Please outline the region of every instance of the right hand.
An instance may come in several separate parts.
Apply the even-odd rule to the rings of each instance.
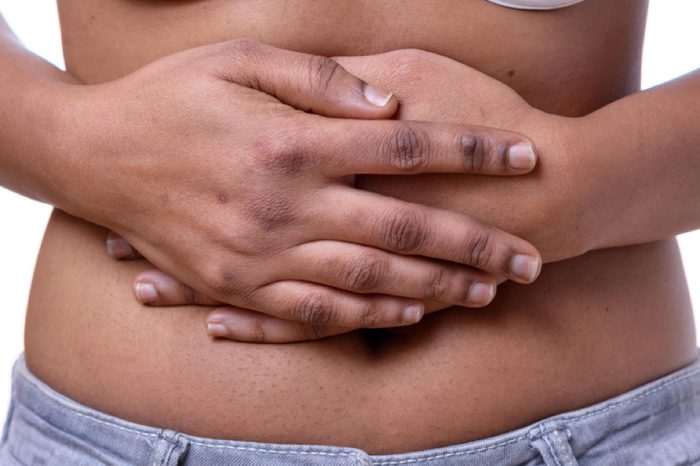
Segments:
[[[155,62],[119,80],[95,86],[75,86],[67,118],[81,136],[61,145],[72,152],[76,173],[62,189],[64,211],[114,230],[160,269],[204,295],[229,304],[304,323],[348,327],[381,327],[411,324],[422,318],[424,299],[466,306],[484,306],[494,296],[496,283],[505,278],[528,284],[536,278],[541,262],[538,251],[527,242],[458,214],[412,204],[353,188],[354,174],[477,173],[495,175],[519,175],[529,172],[535,163],[513,164],[508,155],[533,147],[522,135],[466,125],[349,119],[390,117],[396,107],[395,99],[377,107],[363,98],[363,90],[379,94],[329,59],[273,48],[245,38],[181,52]],[[479,282],[488,285],[490,292],[469,296]]]

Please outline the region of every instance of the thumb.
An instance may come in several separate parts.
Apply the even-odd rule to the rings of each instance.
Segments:
[[[398,109],[398,101],[392,93],[372,85],[351,74],[332,58],[280,49],[248,38],[231,40],[221,45],[226,48],[223,60],[219,57],[219,65],[223,78],[232,82],[270,94],[284,103],[298,109],[330,117],[369,119],[390,118]]]

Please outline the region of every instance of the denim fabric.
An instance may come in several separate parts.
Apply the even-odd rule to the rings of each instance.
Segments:
[[[336,465],[432,466],[443,465],[536,465],[559,466],[586,465],[604,466],[609,465],[700,465],[700,361],[625,394],[583,409],[554,416],[518,430],[482,440],[442,448],[389,455],[370,455],[359,449],[329,446],[275,444],[199,438],[167,430],[134,424],[99,412],[79,404],[56,392],[28,372],[21,357],[14,368],[12,406],[0,447],[0,466],[46,466],[141,465],[145,466],[244,465],[258,466],[303,465],[325,466]]]

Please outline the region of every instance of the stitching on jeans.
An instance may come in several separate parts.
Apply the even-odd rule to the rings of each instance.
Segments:
[[[559,431],[559,435],[557,436],[558,442],[560,446],[560,451],[564,457],[563,462],[563,466],[578,466],[578,461],[575,457],[573,450],[569,441],[572,437],[570,432],[567,428],[565,431]]]
[[[573,450],[569,442],[568,429],[565,431],[559,431],[557,437],[557,442],[559,445],[559,451],[562,458],[562,462],[563,466],[576,466],[578,463],[574,455]]]
[[[169,456],[170,451],[172,451],[172,446],[162,437],[162,433],[158,435],[158,439],[155,445],[154,450],[154,457],[152,466],[163,466],[165,463],[165,456]],[[160,446],[165,441],[169,448],[165,451],[166,455],[162,456],[159,462],[158,455],[155,454],[158,452]]]
[[[558,453],[555,448],[553,444],[550,441],[549,436],[545,436],[540,439],[541,440],[542,440],[545,444],[553,462],[555,463],[555,466],[562,466],[560,462],[558,457]]]
[[[161,435],[159,437],[159,443],[164,442],[168,445],[168,448],[165,455],[163,457],[160,462],[160,466],[164,466],[167,465],[174,450],[175,446],[175,444],[166,439]],[[154,462],[154,466],[156,466],[155,461]]]
[[[628,400],[617,402],[611,405],[586,414],[569,417],[565,415],[559,415],[553,416],[563,421],[572,422],[578,421],[603,414],[609,411],[642,399],[667,387],[692,377],[700,373],[700,367],[674,376],[655,387],[647,390]],[[89,420],[142,436],[157,437],[157,434],[139,431],[97,418],[93,415],[80,413],[75,406],[70,406],[61,399],[55,399],[55,395],[47,391],[44,387],[40,386],[30,379],[28,374],[20,373],[19,375],[27,383],[37,390],[53,404],[59,405],[69,409],[71,413]],[[486,451],[517,442],[526,438],[527,434],[503,442],[485,447],[441,454],[420,458],[393,461],[389,460],[385,461],[379,460],[372,462],[379,465],[395,465],[422,462],[454,456],[461,456]],[[335,453],[318,451],[314,452],[295,450],[277,451],[279,450],[227,445],[217,445],[212,443],[196,441],[190,443],[211,448],[238,450],[256,451],[265,453],[306,455],[335,456],[354,456],[359,458],[357,452],[351,452]]]
[[[322,452],[312,452],[297,450],[280,451],[278,450],[241,446],[229,445],[220,445],[204,442],[192,441],[191,444],[218,449],[224,449],[250,451],[279,454],[283,455],[287,454],[310,455],[335,456],[356,456],[360,460],[357,452],[340,453]],[[513,439],[489,446],[465,451],[440,454],[424,458],[393,461],[373,461],[373,464],[384,465],[390,465],[411,463],[462,455],[482,452],[514,443],[525,438],[524,435]]]
[[[563,466],[571,466],[568,456],[571,449],[567,439],[564,437],[564,433],[562,430],[558,430],[554,433],[555,437],[552,444],[555,449],[556,447],[557,455],[557,459],[559,463]]]
[[[170,445],[167,454],[161,462],[159,466],[167,466],[170,462],[173,455],[178,448],[181,447],[181,439],[180,434],[176,433],[175,437],[171,440],[165,439],[161,434],[160,439],[166,442]],[[154,459],[154,466],[157,466]]]
[[[509,445],[525,439],[527,435],[521,435],[510,440],[491,445],[486,447],[482,447],[474,449],[469,449],[456,452],[447,453],[429,456],[427,457],[402,460],[380,460],[374,461],[374,464],[381,465],[398,465],[403,464],[423,462],[450,457],[458,456],[462,456],[479,453]]]
[[[196,441],[192,441],[189,443],[196,445],[208,447],[208,448],[223,449],[250,451],[279,454],[283,455],[287,454],[308,455],[333,456],[355,456],[360,460],[359,456],[357,452],[333,452],[315,451],[293,450],[280,450],[230,445],[219,445],[211,443]]]

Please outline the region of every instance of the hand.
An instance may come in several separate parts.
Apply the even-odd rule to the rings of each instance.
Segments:
[[[591,231],[585,228],[581,220],[588,217],[592,187],[590,179],[596,176],[590,168],[590,158],[580,157],[580,146],[586,144],[588,152],[596,151],[593,135],[581,126],[581,118],[569,118],[546,113],[533,107],[507,85],[470,67],[443,56],[420,50],[400,50],[378,55],[355,57],[337,57],[339,63],[354,74],[366,80],[392,89],[402,103],[395,117],[402,119],[473,124],[516,131],[529,137],[537,147],[538,165],[529,176],[504,179],[463,175],[427,174],[407,177],[357,176],[356,185],[365,189],[409,201],[463,213],[528,240],[538,248],[545,262],[564,260],[583,254],[591,249]]]
[[[569,141],[575,141],[575,120],[547,114],[533,108],[508,86],[474,69],[445,57],[419,50],[401,50],[373,56],[335,58],[347,69],[369,81],[393,90],[401,101],[398,118],[475,124],[513,129],[531,137],[538,146],[538,157],[543,161],[530,176],[500,180],[490,177],[475,177],[455,175],[418,175],[410,177],[357,176],[357,185],[369,190],[421,203],[465,213],[515,233],[533,242],[541,250],[546,261],[561,260],[581,254],[587,250],[589,243],[581,230],[579,221],[586,204],[585,184],[573,174],[590,172],[582,166],[585,161],[572,156],[578,152],[569,149]],[[210,314],[209,321],[228,328],[226,335],[239,339],[250,339],[252,335],[280,341],[310,339],[319,335],[302,324],[282,321],[240,309],[220,308]],[[152,269],[141,277],[156,282],[165,290],[177,288],[178,283]],[[189,302],[181,295],[170,292],[174,304]],[[444,305],[428,303],[427,312],[442,309]],[[335,334],[349,329],[327,328],[325,334]]]
[[[369,88],[326,59],[276,49],[247,39],[187,51],[158,61],[116,82],[76,90],[79,120],[90,138],[67,144],[91,174],[66,187],[68,212],[114,230],[158,267],[200,292],[219,301],[318,326],[373,327],[404,325],[420,320],[423,310],[421,300],[432,299],[463,305],[482,305],[483,297],[490,298],[497,279],[508,278],[528,284],[537,276],[540,260],[536,249],[524,241],[451,212],[415,205],[353,188],[351,181],[355,173],[406,174],[425,172],[503,174],[526,174],[534,164],[534,154],[524,136],[462,125],[413,122],[342,120],[302,112],[283,103],[337,117],[383,116],[360,95]]]

